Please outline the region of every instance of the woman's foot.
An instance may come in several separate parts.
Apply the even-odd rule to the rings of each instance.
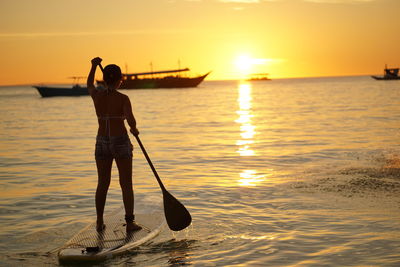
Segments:
[[[129,234],[129,232],[137,231],[141,229],[143,228],[137,224],[136,224],[135,220],[135,216],[133,215],[125,215],[126,226],[126,230]]]
[[[137,231],[142,229],[142,227],[141,226],[137,224],[133,221],[134,222],[127,222],[126,225],[126,231],[129,232]]]
[[[97,232],[101,232],[105,229],[105,225],[103,221],[97,221],[96,224],[96,228]]]

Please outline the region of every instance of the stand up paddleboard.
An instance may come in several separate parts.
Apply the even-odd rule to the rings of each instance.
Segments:
[[[165,220],[162,213],[144,214],[135,214],[135,220],[142,228],[141,230],[127,233],[126,230],[124,215],[124,209],[121,209],[113,214],[104,217],[105,229],[100,233],[96,231],[96,222],[90,224],[74,236],[63,246],[58,255],[60,261],[101,261],[126,252],[145,243],[158,235],[165,223]]]

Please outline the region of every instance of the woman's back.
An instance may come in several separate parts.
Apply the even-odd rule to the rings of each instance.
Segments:
[[[99,124],[98,133],[99,136],[117,136],[126,135],[127,133],[124,122],[126,116],[124,113],[124,106],[127,96],[122,94],[115,90],[110,91],[112,92],[107,93],[106,91],[98,93],[93,99]]]

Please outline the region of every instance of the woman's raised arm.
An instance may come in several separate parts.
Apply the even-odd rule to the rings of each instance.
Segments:
[[[89,94],[93,97],[96,90],[94,83],[96,69],[99,64],[101,63],[102,59],[98,57],[91,59],[91,61],[92,65],[87,79],[87,86]]]

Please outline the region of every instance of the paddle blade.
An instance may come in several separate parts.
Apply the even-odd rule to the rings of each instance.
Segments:
[[[192,219],[190,214],[186,208],[173,196],[167,191],[165,190],[163,193],[164,211],[167,223],[170,229],[174,231],[179,231],[184,229],[190,225]]]

